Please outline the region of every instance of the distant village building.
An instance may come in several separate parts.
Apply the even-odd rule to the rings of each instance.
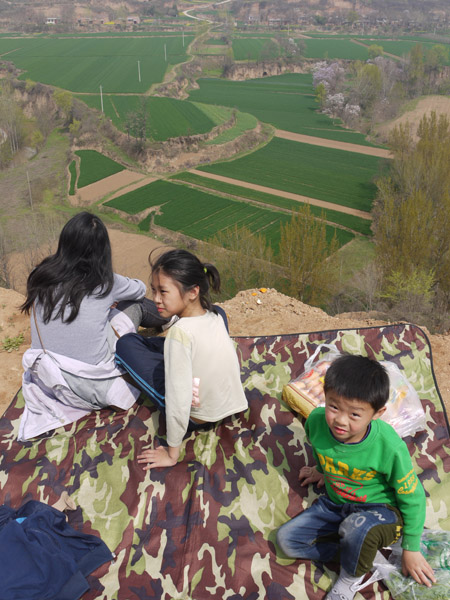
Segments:
[[[58,17],[47,17],[45,21],[45,24],[48,25],[56,25],[61,19]]]
[[[141,23],[141,20],[139,16],[128,16],[127,19],[127,24],[130,25],[137,25]]]

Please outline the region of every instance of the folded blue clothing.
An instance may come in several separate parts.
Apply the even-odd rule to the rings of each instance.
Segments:
[[[67,522],[64,514],[52,507],[37,501],[29,501],[17,511],[5,505],[0,507],[0,600],[77,600],[90,588],[86,577],[101,565],[113,559],[113,555],[101,538],[74,530]]]

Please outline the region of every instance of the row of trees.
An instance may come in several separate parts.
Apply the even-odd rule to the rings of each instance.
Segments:
[[[335,236],[329,243],[326,236],[326,223],[324,215],[319,219],[312,214],[309,205],[303,205],[298,211],[293,213],[291,221],[281,226],[279,252],[276,256],[273,250],[263,234],[254,234],[246,227],[235,226],[217,234],[210,240],[209,255],[220,271],[226,296],[231,297],[241,290],[263,285],[276,288],[282,292],[314,305],[323,305],[334,291],[335,273],[332,263],[328,259],[338,250],[338,242]]]
[[[381,278],[380,297],[385,300],[389,309],[398,317],[404,312],[411,320],[417,320],[422,316],[430,327],[444,329],[450,326],[448,315],[450,304],[450,123],[447,115],[432,113],[428,116],[423,116],[416,134],[410,126],[399,126],[393,131],[390,141],[394,156],[389,174],[378,180],[378,195],[374,207],[374,235],[378,268]]]

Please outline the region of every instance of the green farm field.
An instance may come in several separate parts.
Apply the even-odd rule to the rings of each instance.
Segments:
[[[231,161],[200,167],[199,170],[269,187],[273,189],[286,191],[360,210],[370,212],[377,188],[372,181],[379,172],[382,159],[350,152],[295,142],[278,138],[274,138],[271,142],[261,149],[245,156]]]
[[[259,207],[246,202],[240,202],[208,193],[186,186],[160,180],[109,201],[105,205],[121,210],[129,214],[134,214],[153,206],[159,206],[158,214],[154,216],[154,224],[202,240],[207,240],[217,233],[235,225],[248,227],[253,232],[263,233],[275,252],[278,252],[280,237],[280,225],[290,220],[289,214]],[[336,233],[341,246],[355,237],[350,232],[327,226],[327,236],[329,240]],[[151,215],[139,224],[142,230],[148,230]]]
[[[163,141],[169,138],[207,132],[219,123],[227,120],[231,115],[231,109],[220,109],[216,107],[213,111],[207,106],[203,108],[196,103],[170,98],[149,96],[144,99],[148,118],[147,133],[150,138],[156,141]],[[135,112],[140,109],[143,97],[136,95],[124,96],[103,94],[103,101],[104,112],[120,130],[125,130],[125,123],[128,113]],[[101,100],[99,95],[91,96],[76,96],[92,108],[101,110]]]
[[[305,58],[328,59],[366,60],[368,60],[368,49],[350,40],[342,39],[335,39],[329,38],[327,39],[310,39],[302,40],[306,43]]]
[[[385,52],[401,57],[407,54],[411,51],[412,47],[419,43],[422,45],[424,52],[425,52],[437,44],[436,43],[428,42],[423,42],[399,40],[400,41],[385,41],[379,42]],[[450,55],[450,44],[440,44],[446,47],[449,51],[449,57]],[[450,59],[448,58],[446,62],[447,65],[450,65]]]
[[[23,71],[21,78],[45,83],[75,92],[88,93],[98,93],[101,84],[104,93],[143,93],[154,83],[161,82],[168,68],[187,59],[186,50],[187,44],[192,40],[192,36],[185,36],[185,47],[182,46],[182,35],[177,36],[136,38],[117,37],[112,39],[99,37],[78,39],[38,38],[0,39],[0,55],[13,63]],[[141,82],[138,76],[138,60],[141,74]],[[168,60],[165,60],[165,47]]]
[[[249,60],[256,60],[259,56],[262,49],[267,42],[267,38],[237,38],[232,40],[232,46],[234,59],[238,61]]]
[[[79,150],[74,153],[80,157],[80,172],[77,187],[81,188],[101,180],[125,169],[124,166],[109,158],[93,150]]]
[[[188,172],[184,172],[173,176],[169,180],[181,181],[198,186],[206,190],[217,191],[235,197],[287,210],[294,211],[304,204],[303,203],[279,196],[270,194],[228,183],[199,176],[195,173]],[[314,205],[310,205],[311,214],[319,218],[323,217],[329,222],[349,229],[363,235],[367,236],[371,235],[370,220],[361,218],[354,215],[328,209],[322,209]]]
[[[198,83],[200,87],[190,93],[189,99],[207,104],[220,105],[234,107],[243,112],[252,114],[261,121],[268,123],[280,129],[302,134],[370,146],[362,134],[344,128],[325,115],[317,112],[311,74],[286,74],[278,76],[236,82],[216,79],[199,79]]]

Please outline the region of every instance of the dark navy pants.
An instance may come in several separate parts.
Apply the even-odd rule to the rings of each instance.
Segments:
[[[127,371],[141,390],[145,392],[157,407],[165,414],[165,387],[164,364],[164,337],[152,337],[146,338],[136,333],[131,333],[125,335],[118,339],[116,347],[116,360],[117,364]]]

